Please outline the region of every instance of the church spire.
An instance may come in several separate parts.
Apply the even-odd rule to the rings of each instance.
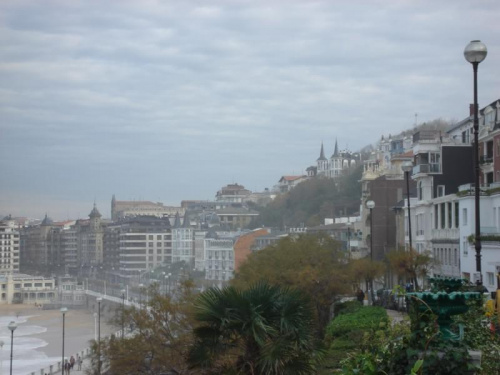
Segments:
[[[318,157],[317,161],[326,160],[327,160],[324,154],[324,152],[323,141],[321,144],[321,149],[319,159]]]
[[[339,156],[338,149],[338,144],[337,139],[336,137],[334,152],[333,157],[337,157]]]

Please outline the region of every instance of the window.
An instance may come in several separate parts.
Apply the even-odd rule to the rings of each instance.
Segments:
[[[462,218],[463,226],[466,226],[467,224],[467,208],[463,208],[462,213]]]
[[[494,273],[490,272],[489,272],[486,273],[488,286],[489,285],[494,285]]]
[[[423,199],[423,188],[422,186],[423,184],[421,180],[418,184],[418,199],[421,200]]]
[[[455,202],[455,228],[458,228],[459,226],[459,203],[457,202]]]
[[[492,111],[490,112],[485,115],[485,123],[486,125],[491,124],[493,123],[494,119],[494,111]]]
[[[434,205],[434,228],[437,229],[439,228],[438,211],[438,205]]]

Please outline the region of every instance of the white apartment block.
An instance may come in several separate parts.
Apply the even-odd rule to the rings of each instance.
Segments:
[[[172,229],[172,263],[183,261],[192,266],[195,264],[194,243],[194,234],[195,230],[192,228],[179,227]]]
[[[210,238],[215,236],[206,235],[208,236],[204,240],[206,280],[211,280],[219,286],[223,286],[225,282],[229,281],[233,278],[234,270],[234,243],[233,239],[223,238]]]
[[[136,217],[121,225],[119,235],[119,264],[120,274],[126,277],[138,277],[144,272],[169,263],[172,252],[172,236],[170,226],[168,219],[163,219],[147,217]]]
[[[16,227],[16,222],[12,220],[7,219],[0,221],[0,274],[19,272],[19,248],[20,234]]]

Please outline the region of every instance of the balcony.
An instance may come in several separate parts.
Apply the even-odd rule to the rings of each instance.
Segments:
[[[436,174],[441,173],[441,165],[437,163],[434,163],[430,164],[419,164],[413,167],[413,173],[414,175],[419,174]]]
[[[459,235],[459,229],[457,228],[445,228],[441,229],[434,229],[432,230],[432,234],[433,240],[459,240],[460,236]]]
[[[481,165],[493,163],[493,156],[491,155],[483,155],[481,156],[480,157],[480,163]]]

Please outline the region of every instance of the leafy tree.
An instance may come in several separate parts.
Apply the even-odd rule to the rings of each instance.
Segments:
[[[125,309],[124,315],[125,326],[129,332],[124,339],[113,337],[102,340],[100,346],[101,356],[103,360],[102,371],[108,374],[132,375],[144,373],[151,374],[164,374],[174,369],[181,374],[190,374],[186,360],[189,348],[193,342],[192,330],[195,323],[192,317],[192,309],[194,297],[191,281],[186,281],[181,286],[181,292],[178,298],[174,299],[159,294],[156,288],[152,287],[149,292],[152,297],[148,303],[140,309],[134,307]],[[97,349],[97,343],[93,343],[90,374],[98,374]],[[115,322],[117,326],[121,326],[123,309],[119,308],[117,314]]]
[[[419,290],[418,277],[423,277],[427,276],[434,265],[435,262],[429,251],[421,253],[413,249],[408,250],[398,250],[390,252],[386,255],[386,257],[392,270],[400,277],[406,277],[413,281],[416,290]]]
[[[313,316],[308,298],[299,291],[263,283],[259,283],[243,291],[231,286],[222,289],[212,288],[200,295],[195,305],[195,317],[202,324],[194,330],[196,341],[189,354],[189,361],[194,368],[200,368],[207,374],[315,374],[316,353],[314,336],[312,332]]]
[[[332,217],[340,214],[345,215],[359,210],[359,198],[361,194],[361,186],[359,182],[362,171],[362,164],[352,170],[345,171],[343,175],[336,179],[331,179],[318,177],[298,184],[292,191],[280,195],[265,207],[258,207],[259,216],[251,222],[250,227],[254,228],[263,226],[272,227],[294,227],[304,224],[311,226],[320,225],[326,217]]]
[[[287,237],[271,246],[252,254],[237,272],[233,281],[233,285],[243,288],[247,288],[259,281],[264,280],[270,283],[285,286],[290,286],[300,290],[309,295],[315,308],[318,325],[318,334],[322,336],[322,331],[330,319],[331,306],[339,295],[350,292],[350,278],[339,242],[326,235],[316,235],[306,234],[295,238]]]

